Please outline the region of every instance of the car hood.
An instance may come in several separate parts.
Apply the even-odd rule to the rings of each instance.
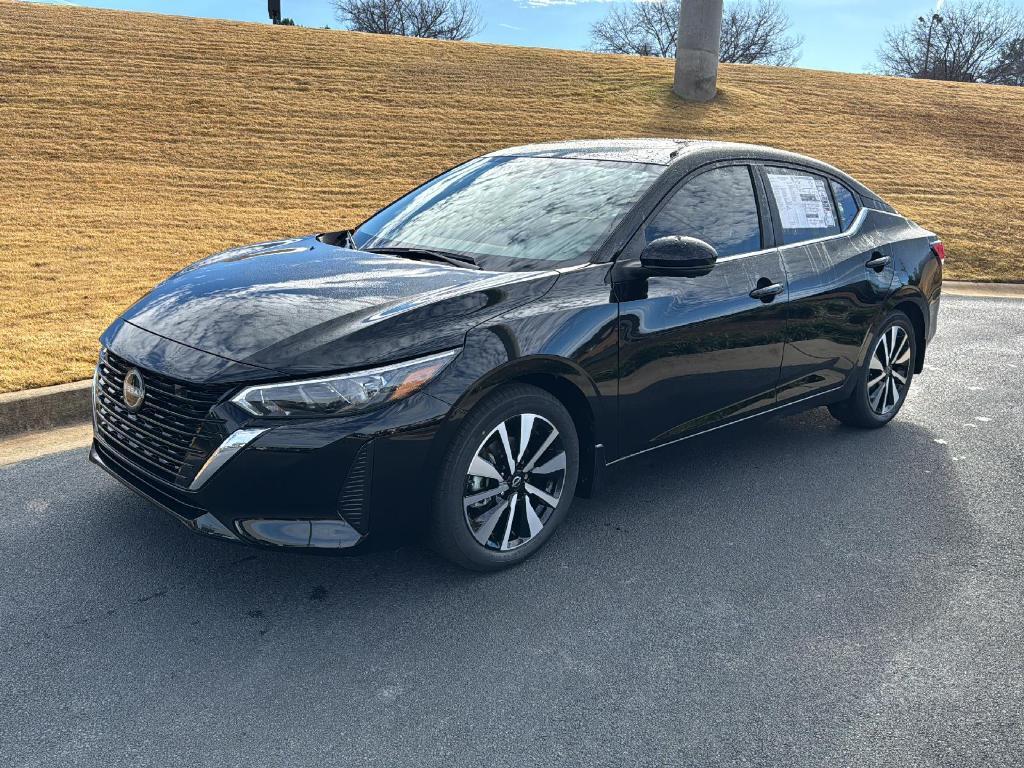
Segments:
[[[165,338],[232,361],[291,374],[315,373],[364,367],[407,358],[462,345],[466,332],[481,321],[542,296],[558,278],[555,272],[512,273],[480,271],[331,246],[312,236],[233,249],[202,260],[167,279],[122,315],[124,321]]]

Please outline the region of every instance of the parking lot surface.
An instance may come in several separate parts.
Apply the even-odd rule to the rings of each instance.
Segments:
[[[462,572],[417,547],[342,559],[251,550],[197,537],[90,465],[81,448],[0,468],[0,765],[9,766],[619,766],[1024,765],[1024,301],[945,297],[938,337],[901,415],[886,429],[869,433],[842,427],[822,410],[733,427],[616,465],[598,499],[577,501],[570,518],[545,549],[521,567],[491,576]]]

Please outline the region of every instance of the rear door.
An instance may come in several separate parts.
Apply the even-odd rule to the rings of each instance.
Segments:
[[[894,275],[891,248],[861,229],[865,218],[854,194],[838,181],[822,174],[796,166],[764,165],[761,170],[772,211],[773,223],[789,286],[789,322],[781,372],[778,402],[782,404],[841,387],[860,358],[860,349],[890,290]]]
[[[701,277],[650,277],[616,283],[614,295],[619,302],[620,344],[619,420],[620,456],[636,453],[774,405],[786,332],[786,302],[785,273],[778,251],[769,246],[771,223],[759,181],[748,164],[726,164],[699,171],[683,180],[655,210],[619,259],[636,259],[646,242],[669,235],[694,236],[713,245],[720,257],[710,273]],[[750,291],[772,287],[758,297]]]

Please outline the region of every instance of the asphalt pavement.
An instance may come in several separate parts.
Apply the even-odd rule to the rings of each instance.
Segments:
[[[89,465],[83,448],[0,467],[0,765],[5,766],[584,766],[995,766],[1024,764],[1024,301],[945,297],[938,337],[901,415],[884,431],[864,432],[842,427],[822,410],[733,427],[616,465],[599,499],[577,501],[569,520],[538,556],[512,571],[483,576],[458,570],[419,547],[342,559],[258,551],[200,538]]]

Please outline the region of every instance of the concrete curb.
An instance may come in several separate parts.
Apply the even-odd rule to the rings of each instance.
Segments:
[[[0,439],[27,432],[82,424],[91,420],[91,379],[72,383],[10,393],[0,395]],[[1001,298],[1024,299],[1024,284],[996,283],[975,283],[952,281],[944,281],[943,292],[948,295]]]
[[[62,427],[88,422],[91,418],[91,379],[72,383],[15,392],[0,395],[0,438],[31,431]]]
[[[1006,298],[1024,298],[1024,284],[1014,283],[996,283],[943,281],[943,293],[951,295],[981,297]]]

